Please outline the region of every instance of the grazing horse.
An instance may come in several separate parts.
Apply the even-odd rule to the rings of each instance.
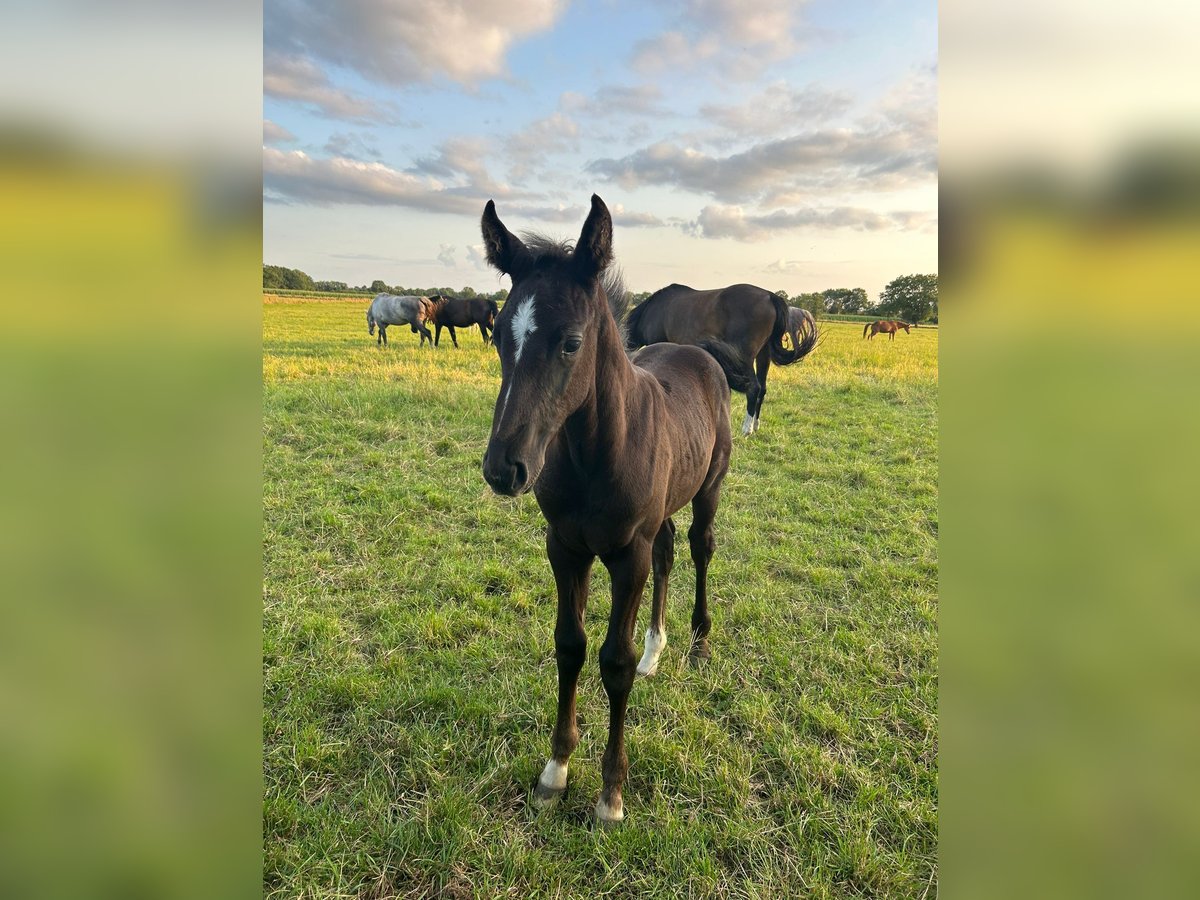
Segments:
[[[424,324],[432,309],[427,298],[415,296],[404,296],[381,293],[374,298],[367,312],[368,334],[374,334],[375,328],[378,327],[377,345],[387,345],[386,329],[390,325],[409,324],[413,333],[421,333],[421,347],[427,338],[433,345],[433,338]]]
[[[707,606],[707,570],[714,550],[713,523],[730,458],[729,389],[722,365],[700,347],[665,344],[644,349],[630,360],[618,322],[627,300],[618,275],[604,274],[612,259],[612,220],[604,203],[595,195],[575,248],[529,234],[522,240],[506,230],[489,200],[481,221],[488,263],[512,278],[511,294],[497,320],[493,340],[500,358],[502,377],[483,465],[483,476],[495,492],[514,497],[532,489],[547,523],[546,549],[558,592],[555,646],[559,685],[557,715],[549,758],[533,793],[535,805],[549,806],[565,792],[569,757],[577,745],[576,687],[586,653],[584,621],[592,564],[598,556],[611,575],[612,601],[606,638],[599,651],[599,667],[610,706],[608,740],[602,762],[603,788],[595,809],[599,822],[610,825],[624,818],[622,788],[629,767],[624,746],[626,707],[635,675],[653,675],[666,642],[665,599],[674,556],[674,513],[690,501],[694,515],[688,538],[697,573],[690,654],[694,661],[709,658],[710,617]],[[634,641],[637,613],[651,568],[654,578],[652,613],[639,663]]]
[[[739,284],[720,289],[698,290],[679,284],[673,284],[654,293],[628,315],[627,324],[629,346],[633,347],[665,342],[699,345],[709,342],[738,360],[739,378],[730,380],[730,387],[747,395],[747,410],[742,427],[743,436],[757,431],[770,364],[789,365],[805,357],[816,345],[819,333],[811,316],[792,320],[787,303],[771,292],[753,285]],[[791,349],[783,345],[784,334],[791,335]]]
[[[885,333],[889,334],[889,340],[894,340],[896,334],[899,329],[903,329],[906,334],[910,333],[909,328],[918,326],[896,320],[879,320],[879,321],[868,323],[864,326],[863,337],[867,339],[873,339],[877,333]],[[868,336],[868,329],[870,333]]]
[[[429,297],[433,309],[432,320],[435,327],[434,345],[438,346],[440,342],[440,332],[444,326],[448,329],[455,348],[458,347],[454,328],[478,325],[485,346],[489,343],[489,331],[493,329],[498,307],[495,302],[484,298],[473,298],[469,299],[446,297],[440,294],[434,294]]]

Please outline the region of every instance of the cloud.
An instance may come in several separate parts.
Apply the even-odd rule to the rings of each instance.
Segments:
[[[813,84],[797,89],[784,82],[778,82],[749,98],[742,105],[732,106],[712,104],[700,107],[700,114],[720,127],[741,135],[774,135],[834,118],[850,109],[854,98],[848,92],[829,90]]]
[[[263,119],[263,136],[264,144],[271,144],[290,143],[297,140],[296,136],[287,129],[268,119]]]
[[[476,268],[483,269],[488,269],[489,265],[486,258],[485,247],[483,244],[473,244],[465,247],[468,263]]]
[[[565,92],[560,96],[559,105],[563,111],[601,118],[612,116],[642,116],[661,115],[664,111],[661,105],[662,91],[655,85],[609,85],[597,89],[590,97],[574,92]]]
[[[363,137],[356,134],[339,132],[331,135],[324,147],[325,152],[332,156],[360,160],[372,159],[377,160],[381,159],[382,155],[376,147],[369,145]]]
[[[623,205],[618,203],[609,208],[615,226],[628,228],[649,227],[658,227],[666,224],[661,218],[649,213],[628,211]]]
[[[694,70],[718,58],[723,62],[712,71],[739,80],[755,79],[765,66],[794,54],[799,48],[797,33],[801,28],[794,15],[800,5],[793,0],[685,0],[670,29],[656,37],[636,42],[630,61],[635,69],[645,74]]]
[[[706,206],[701,211],[697,219],[684,225],[684,230],[697,237],[712,238],[728,238],[748,242],[762,241],[777,236],[780,232],[807,228],[832,229],[847,229],[861,231],[908,230],[929,226],[933,220],[929,214],[915,211],[876,212],[868,209],[851,207],[811,208],[791,211],[780,210],[760,215],[747,215],[740,206]]]
[[[374,102],[334,87],[326,74],[312,60],[299,56],[287,56],[269,53],[264,59],[263,90],[265,95],[277,99],[301,104],[330,118],[353,121],[394,121],[394,117]]]
[[[266,147],[263,151],[263,183],[265,189],[285,198],[316,205],[351,204],[383,206],[394,205],[435,212],[477,215],[484,203],[478,196],[450,187],[435,179],[398,171],[378,162],[364,162],[342,158],[322,159],[313,158],[301,151],[287,151]]]
[[[509,196],[512,192],[509,186],[495,181],[490,175],[484,161],[491,153],[491,143],[485,138],[465,136],[452,138],[442,143],[431,156],[418,158],[408,170],[410,173],[430,175],[436,178],[458,180],[482,197],[498,197]]]
[[[561,112],[557,112],[535,121],[523,129],[505,138],[505,150],[512,167],[510,173],[514,180],[520,181],[529,176],[534,168],[544,164],[550,156],[556,153],[570,152],[578,149],[580,129],[576,122]]]
[[[453,267],[456,265],[455,254],[455,249],[454,245],[444,244],[440,244],[437,256],[437,261],[448,267]]]
[[[430,81],[442,77],[467,85],[504,74],[506,54],[515,41],[550,28],[566,7],[566,0],[457,0],[451,3],[415,3],[410,0],[345,0],[334,5],[323,0],[269,0],[264,8],[264,40],[268,49],[291,55],[304,54],[353,71],[372,81],[391,86]]]
[[[668,186],[705,194],[730,204],[760,202],[770,206],[810,203],[814,195],[893,190],[933,182],[937,171],[937,111],[934,79],[927,72],[911,75],[886,94],[874,108],[847,127],[805,128],[787,136],[760,140],[743,149],[726,154],[666,140],[643,147],[623,157],[595,159],[585,167],[589,173],[617,183],[629,191],[640,186]],[[796,92],[777,84],[763,93],[767,107],[759,111],[754,101],[740,107],[710,106],[703,108],[711,119],[754,138],[756,128],[768,128],[772,116],[786,124],[806,125],[783,115],[784,108],[800,112],[807,106],[832,115],[850,101],[846,96],[809,87]]]

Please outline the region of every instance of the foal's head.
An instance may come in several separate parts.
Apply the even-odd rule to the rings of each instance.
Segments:
[[[612,259],[612,220],[603,200],[593,194],[591,209],[573,251],[563,245],[527,236],[528,244],[508,231],[496,215],[494,203],[489,200],[482,218],[482,231],[489,263],[512,278],[511,293],[495,321],[493,341],[501,361],[502,380],[483,466],[484,477],[496,492],[515,497],[531,488],[541,471],[548,446],[570,415],[582,407],[594,387],[598,336],[609,312],[599,278]]]

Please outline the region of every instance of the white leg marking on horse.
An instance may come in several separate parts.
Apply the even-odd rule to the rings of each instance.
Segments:
[[[744,418],[742,429],[742,434],[747,435],[751,433],[753,418],[748,412]]]
[[[637,667],[637,675],[646,677],[651,676],[656,672],[659,658],[667,643],[665,630],[660,631],[654,628],[649,628],[646,633],[644,654]]]
[[[567,782],[568,765],[557,763],[554,759],[549,759],[540,777],[539,781],[543,787],[556,791],[565,789]]]
[[[519,362],[526,341],[529,335],[538,329],[535,320],[535,294],[530,294],[526,300],[518,307],[512,318],[512,330],[515,343],[515,361]]]
[[[623,803],[619,803],[615,808],[608,806],[601,796],[596,805],[596,815],[598,819],[607,822],[615,822],[623,820],[624,816],[623,807]]]
[[[759,429],[760,416],[756,415],[753,420],[752,429],[752,433],[756,433]]]

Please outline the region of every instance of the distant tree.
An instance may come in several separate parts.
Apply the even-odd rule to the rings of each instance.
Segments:
[[[471,286],[466,286],[458,292],[458,297],[465,299],[473,299],[478,296],[476,291]]]
[[[317,281],[315,284],[316,290],[327,292],[346,292],[348,289],[346,283],[338,281]]]
[[[490,295],[490,299],[498,304],[504,302],[508,297],[508,289],[501,288]]]
[[[917,323],[936,319],[938,315],[938,274],[916,274],[897,277],[889,282],[881,294],[879,302],[872,311],[882,316],[893,316],[912,323]]]
[[[267,265],[263,265],[263,288],[268,289],[303,290],[315,290],[315,285],[313,279],[302,271],[285,267]]]
[[[647,291],[641,291],[643,292],[630,293],[630,303],[631,307],[639,305],[651,296],[653,292]]]
[[[371,284],[369,290],[374,293],[388,293],[389,289],[385,282],[379,279],[375,279]]]
[[[789,297],[788,293],[784,290],[780,289],[775,291],[775,295],[783,299],[785,303],[789,302]]]
[[[838,288],[836,289],[827,289],[822,292],[825,310],[832,314],[859,314],[871,306],[866,290],[862,288]]]
[[[792,297],[789,302],[791,306],[804,309],[812,313],[814,317],[822,315],[826,312],[824,297],[821,293],[811,292],[813,293],[801,293]]]

